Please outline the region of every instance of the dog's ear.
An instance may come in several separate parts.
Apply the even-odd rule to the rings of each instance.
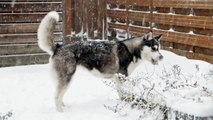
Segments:
[[[143,39],[143,44],[146,45],[150,45],[150,40],[147,40],[144,36],[143,38],[142,41]]]
[[[150,33],[146,33],[144,36],[144,37],[146,40],[150,40],[153,39],[153,32],[148,32]]]
[[[162,36],[162,34],[159,35],[153,38],[160,42],[160,40]]]

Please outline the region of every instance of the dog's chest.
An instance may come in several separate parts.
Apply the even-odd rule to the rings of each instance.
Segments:
[[[102,73],[98,70],[94,68],[94,69],[90,71],[91,74],[97,77],[106,78],[112,78],[114,74],[104,73]]]
[[[140,65],[142,61],[141,60],[135,61],[134,59],[135,62],[132,61],[129,65],[127,69],[128,73],[129,74],[130,74]]]

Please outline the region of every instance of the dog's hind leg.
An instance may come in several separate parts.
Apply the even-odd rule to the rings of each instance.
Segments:
[[[64,105],[63,100],[64,94],[65,94],[67,90],[71,80],[72,74],[68,75],[65,76],[67,77],[59,78],[57,81],[56,89],[55,98],[55,103],[57,110],[57,111],[62,112],[63,112],[63,108],[62,108]]]
[[[55,106],[56,104],[57,111],[62,112],[63,112],[63,109],[62,108],[64,104],[63,101],[63,97],[66,91],[68,85],[65,84],[60,81],[62,80],[59,80],[58,84],[56,86],[55,101]]]

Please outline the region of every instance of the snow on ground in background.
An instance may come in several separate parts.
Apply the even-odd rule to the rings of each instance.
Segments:
[[[78,70],[75,75],[68,91],[65,95],[64,101],[67,107],[64,109],[64,113],[60,113],[56,112],[54,104],[54,89],[49,72],[49,65],[47,64],[45,65],[34,65],[14,67],[0,68],[0,117],[5,115],[8,111],[12,111],[13,115],[7,119],[10,120],[74,120],[136,120],[141,113],[137,111],[131,111],[126,114],[116,114],[111,111],[106,109],[103,105],[115,104],[118,97],[116,92],[111,88],[103,83],[104,79],[95,77],[91,75],[86,71]],[[149,63],[145,62],[136,69],[133,75],[138,73],[138,71],[144,70],[161,74],[161,68],[169,66],[176,64],[180,65],[184,72],[189,73],[194,73],[195,64],[199,65],[200,71],[207,72],[212,65],[202,61],[193,60],[189,60],[184,57],[180,57],[170,52],[166,51],[162,51],[163,56],[164,54],[164,59],[159,66],[153,66]]]
[[[166,92],[162,92],[162,96],[163,95],[169,98],[166,99],[167,105],[167,106],[179,111],[193,115],[200,116],[213,116],[213,94],[209,96],[202,92],[202,87],[206,87],[212,93],[213,93],[213,72],[211,72],[211,76],[206,79],[204,79],[206,75],[210,74],[210,70],[213,71],[213,65],[203,61],[195,60],[190,60],[184,57],[178,56],[175,54],[167,51],[163,51],[162,53],[164,56],[164,60],[157,66],[151,67],[150,68],[151,64],[147,62],[145,62],[135,70],[135,72],[131,75],[129,76],[137,76],[137,74],[146,73],[153,74],[150,78],[149,80],[152,80],[152,83],[155,83],[155,87],[159,87],[158,83],[162,83],[159,78],[162,77],[162,71],[167,70],[167,72],[170,72],[171,68],[175,65],[176,65],[180,66],[181,72],[181,76],[184,77],[182,81],[185,81],[185,79],[188,79],[188,84],[196,83],[197,81],[198,87],[190,87],[175,89],[170,89],[170,91]],[[160,92],[161,88],[156,88],[157,91]],[[197,99],[201,99],[201,102],[197,102],[200,101],[195,99]],[[170,81],[175,81],[175,80],[170,79]],[[140,68],[145,67],[144,70]],[[176,82],[177,83],[180,81],[176,81]],[[179,97],[181,96],[182,98]],[[191,100],[194,99],[196,100]]]

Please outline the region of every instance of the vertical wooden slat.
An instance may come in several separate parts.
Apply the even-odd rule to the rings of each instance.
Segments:
[[[105,39],[106,37],[106,31],[105,33],[106,27],[106,23],[107,25],[106,20],[106,0],[98,0],[97,3],[97,8],[98,16],[97,20],[98,18],[97,22],[97,26],[98,32],[97,30],[98,34],[97,32],[98,36],[96,36],[100,39]]]
[[[153,21],[153,0],[150,0],[150,29],[152,32],[153,25],[152,27]]]
[[[126,15],[126,19],[125,17],[126,21],[125,19],[126,23],[127,29],[126,28],[127,34],[128,39],[129,37],[129,4],[128,0],[126,0],[125,4],[126,10],[126,14],[125,12]]]
[[[87,5],[86,7],[88,8],[87,12],[86,16],[87,14],[87,18],[88,22],[87,20],[88,37],[92,39],[94,39],[94,31],[96,30],[97,26],[97,1],[99,0],[89,0],[91,1],[87,1]]]
[[[65,42],[68,43],[66,42],[71,42],[71,37],[67,37],[67,35],[70,35],[72,31],[72,18],[73,20],[72,15],[72,0],[63,0],[64,11],[63,12],[63,37]]]
[[[75,33],[79,33],[81,30],[82,25],[81,27],[82,21],[82,10],[83,12],[82,7],[82,0],[74,0],[74,12],[75,10],[74,15],[75,16],[74,19],[73,31],[75,31]]]
[[[88,1],[86,0],[82,0],[82,17],[81,15],[82,19],[83,23],[82,22],[83,30],[84,32],[88,33],[88,28],[87,30],[88,24],[87,13],[88,9],[89,8],[86,8],[90,6],[87,6]],[[77,12],[76,10],[75,12]]]

